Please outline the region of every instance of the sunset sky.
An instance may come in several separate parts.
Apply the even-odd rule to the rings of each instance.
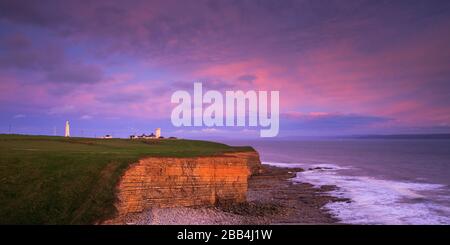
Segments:
[[[174,105],[170,103],[171,94],[180,89],[192,91],[194,82],[203,82],[204,89],[227,90],[280,90],[280,137],[370,134],[431,133],[450,133],[450,1],[352,1],[346,0],[324,1],[224,1],[10,1],[0,0],[0,133],[12,133],[45,134],[63,134],[65,120],[70,120],[74,136],[99,136],[107,133],[122,138],[134,133],[150,133],[155,127],[161,127],[164,136],[197,137],[259,137],[259,128],[174,128],[169,116]]]

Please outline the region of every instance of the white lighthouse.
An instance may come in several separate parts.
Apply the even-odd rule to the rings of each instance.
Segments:
[[[65,137],[70,137],[70,126],[69,121],[66,121],[65,128]]]
[[[161,137],[161,128],[156,128],[155,132],[155,136],[157,139]]]

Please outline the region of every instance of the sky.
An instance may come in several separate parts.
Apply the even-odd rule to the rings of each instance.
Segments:
[[[193,91],[193,82],[202,82],[204,90],[280,91],[280,125],[279,138],[288,137],[376,134],[429,133],[450,133],[450,1],[423,0],[365,1],[340,0],[284,1],[187,0],[141,1],[17,1],[0,0],[0,133],[63,135],[65,121],[70,120],[72,135],[90,137],[111,134],[115,137],[126,137],[131,134],[149,133],[160,126],[163,136],[199,138],[217,137],[258,138],[260,129],[253,127],[174,127],[170,121],[171,111],[176,105],[171,103],[171,95],[178,90]]]

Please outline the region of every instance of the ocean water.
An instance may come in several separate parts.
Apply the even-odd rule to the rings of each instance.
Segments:
[[[298,182],[307,182],[317,186],[326,185],[337,185],[339,189],[329,193],[334,196],[350,198],[351,203],[341,202],[330,203],[325,206],[343,223],[360,224],[450,224],[450,140],[446,139],[335,139],[288,141],[229,141],[225,143],[236,145],[251,145],[260,153],[263,164],[287,167],[302,167],[307,171],[298,173],[291,181]]]

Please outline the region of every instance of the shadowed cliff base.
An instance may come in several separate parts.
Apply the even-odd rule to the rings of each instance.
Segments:
[[[295,176],[295,172],[303,171],[300,169],[288,169],[262,165],[260,173],[255,174],[249,178],[248,183],[247,202],[218,202],[215,206],[205,207],[191,207],[151,208],[139,213],[130,213],[113,222],[107,223],[120,224],[325,224],[336,223],[338,220],[331,215],[323,206],[329,202],[342,201],[348,201],[350,200],[335,198],[324,193],[331,190],[336,186],[324,186],[320,188],[314,188],[311,184],[303,183],[296,184],[288,180]]]

